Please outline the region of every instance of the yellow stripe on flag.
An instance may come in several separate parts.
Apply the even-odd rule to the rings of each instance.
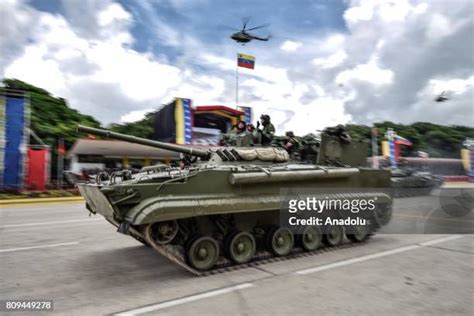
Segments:
[[[242,54],[239,53],[238,56],[238,58],[246,59],[248,60],[255,61],[255,57],[250,55]]]

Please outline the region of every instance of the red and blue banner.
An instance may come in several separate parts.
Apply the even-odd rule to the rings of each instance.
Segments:
[[[394,140],[397,145],[401,145],[412,146],[413,144],[412,142],[407,139],[396,134],[394,136]]]
[[[252,123],[252,108],[250,107],[243,106],[239,106],[239,109],[244,112],[244,117],[243,119],[246,124],[248,124]]]
[[[27,100],[24,94],[15,92],[13,93],[6,92],[1,98],[0,105],[0,110],[5,119],[5,123],[2,127],[2,131],[0,134],[5,139],[1,139],[2,145],[1,159],[3,163],[1,167],[2,171],[2,177],[0,180],[0,186],[6,189],[13,190],[20,190],[23,188],[24,180],[27,144],[29,136],[27,132],[28,122],[28,105]]]
[[[468,173],[469,179],[470,182],[474,182],[474,148],[470,148],[469,153],[470,151],[470,168]]]
[[[4,96],[0,96],[0,187],[4,186],[3,185],[4,171],[4,157],[6,142],[5,128],[6,126],[5,121],[6,123],[6,116],[5,109],[6,111],[5,101],[6,101]]]
[[[26,177],[26,185],[29,190],[37,190],[41,191],[45,190],[47,185],[49,172],[48,168],[49,164],[49,148],[40,148],[36,149],[32,148],[28,148],[28,171]]]
[[[176,98],[175,112],[176,132],[176,144],[192,144],[192,122],[191,99]]]
[[[394,131],[390,129],[388,129],[386,134],[387,134],[388,145],[389,153],[389,157],[391,168],[397,168],[397,162],[395,140],[395,135],[396,135]]]
[[[238,65],[238,67],[241,67],[250,69],[254,69],[255,65],[255,57],[250,55],[242,54],[239,53],[237,57],[238,57],[237,61]]]

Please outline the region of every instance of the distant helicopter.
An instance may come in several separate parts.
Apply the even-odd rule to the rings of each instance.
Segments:
[[[251,31],[265,27],[266,27],[270,24],[265,24],[255,27],[248,29],[246,29],[249,19],[245,20],[247,21],[243,21],[243,26],[241,30],[231,35],[230,38],[236,41],[236,42],[244,44],[250,42],[251,40],[268,41],[271,37],[272,36],[262,37],[256,36],[249,33],[247,31]]]
[[[449,100],[450,98],[449,92],[448,91],[444,91],[434,99],[434,101],[439,102],[444,102]]]

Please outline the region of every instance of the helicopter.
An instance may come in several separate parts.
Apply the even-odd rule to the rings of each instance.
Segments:
[[[444,91],[434,99],[434,101],[439,102],[444,102],[449,100],[450,98],[450,93],[448,91]]]
[[[245,44],[253,40],[266,41],[268,41],[271,37],[272,36],[262,37],[256,36],[249,33],[247,31],[251,31],[265,27],[266,27],[270,24],[265,24],[255,27],[248,29],[246,28],[249,21],[248,19],[245,21],[243,21],[243,26],[241,30],[231,35],[230,38],[239,43]]]

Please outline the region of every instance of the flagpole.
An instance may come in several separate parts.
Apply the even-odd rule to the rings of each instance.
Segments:
[[[239,75],[238,68],[239,68],[238,63],[237,61],[236,66],[236,109],[238,109],[239,99],[238,95],[239,91],[238,87],[239,85],[238,79]],[[238,58],[238,53],[237,55],[237,60]]]
[[[378,153],[378,130],[376,126],[372,127],[372,168],[377,169],[379,168]]]

